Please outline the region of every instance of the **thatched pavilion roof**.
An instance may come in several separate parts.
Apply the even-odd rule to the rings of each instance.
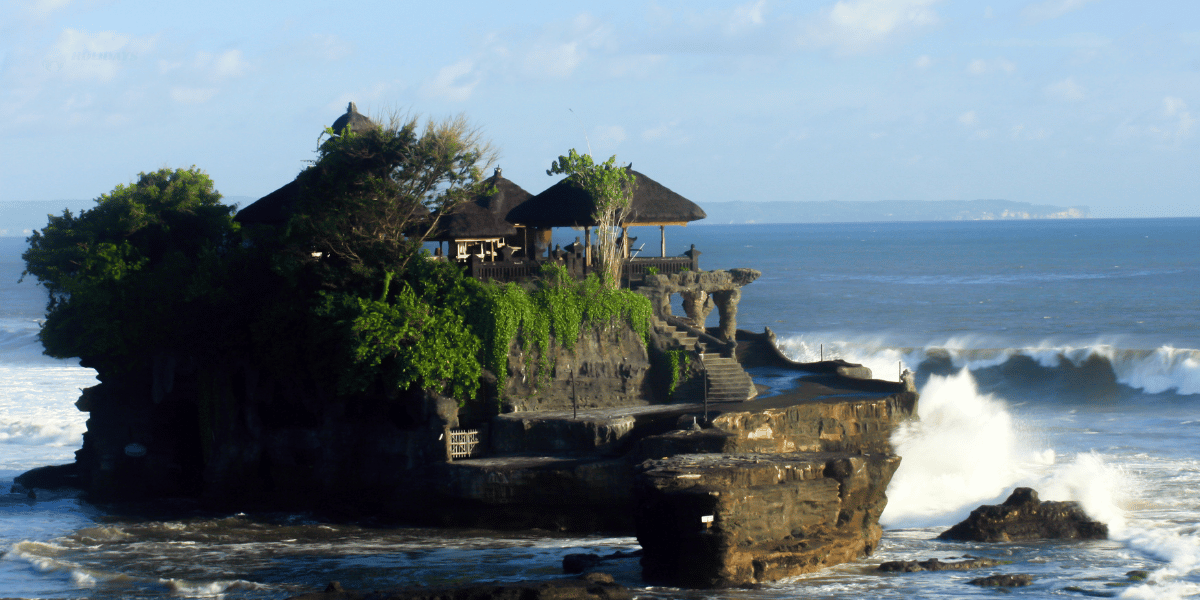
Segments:
[[[291,217],[297,206],[303,192],[303,185],[300,180],[302,175],[242,209],[235,215],[235,220],[244,224],[259,224],[283,227]],[[412,214],[418,219],[424,219],[429,210],[423,205],[415,203],[412,209]]]
[[[507,218],[508,222],[532,227],[596,226],[593,216],[595,204],[591,196],[567,177],[509,212]],[[688,222],[705,218],[706,214],[699,206],[637,171],[632,171],[637,179],[630,212],[622,225],[684,225]]]
[[[340,135],[344,129],[348,126],[352,132],[359,133],[376,127],[376,124],[367,117],[358,112],[354,102],[350,102],[347,108],[347,112],[342,115],[333,123],[332,128],[335,134]]]
[[[300,194],[300,184],[297,178],[242,209],[235,215],[235,220],[244,224],[260,224],[282,226],[290,218]]]
[[[439,220],[438,231],[431,239],[438,240],[499,237],[515,235],[517,229],[504,218],[510,210],[533,197],[530,193],[501,175],[501,171],[498,167],[493,176],[485,181],[492,193],[478,196],[472,201],[463,203]]]

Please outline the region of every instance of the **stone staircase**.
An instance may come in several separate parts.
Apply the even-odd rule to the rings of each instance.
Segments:
[[[739,402],[751,399],[757,395],[752,379],[736,360],[730,350],[724,348],[714,349],[686,330],[667,323],[661,320],[655,319],[654,325],[658,331],[672,338],[674,346],[696,353],[702,360],[706,377],[695,377],[679,383],[673,396],[678,401],[702,402],[705,398],[705,384],[707,381],[707,401],[712,402]]]

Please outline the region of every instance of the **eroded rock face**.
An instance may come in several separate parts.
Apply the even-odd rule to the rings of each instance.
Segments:
[[[1087,516],[1077,502],[1040,501],[1036,492],[1030,488],[1017,488],[1002,505],[983,505],[973,511],[967,519],[939,535],[939,539],[987,542],[1003,542],[1042,539],[1108,539],[1108,526]]]
[[[891,453],[890,435],[898,424],[913,415],[917,396],[911,392],[869,398],[807,402],[779,408],[761,409],[747,403],[745,411],[726,411],[713,419],[712,427],[695,433],[681,430],[644,438],[637,449],[643,459],[699,452],[728,454],[749,453],[837,452]]]
[[[648,581],[687,587],[722,587],[752,584],[810,572],[872,553],[882,536],[877,521],[886,504],[885,489],[900,461],[897,456],[823,453],[783,455],[745,455],[693,454],[643,462],[634,482],[637,536],[643,548],[643,577]]]
[[[576,406],[581,409],[647,405],[651,401],[647,377],[650,367],[649,353],[641,336],[628,327],[585,329],[571,351],[554,340],[549,347],[550,360],[543,360],[535,347],[531,356],[526,356],[518,342],[512,342],[509,349],[508,374],[505,385],[506,412],[569,410]],[[540,373],[535,366],[543,362],[554,366],[549,373]]]

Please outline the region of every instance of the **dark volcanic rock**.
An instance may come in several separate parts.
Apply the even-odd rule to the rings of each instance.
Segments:
[[[564,556],[563,561],[563,572],[569,574],[579,574],[591,569],[605,562],[617,559],[639,557],[643,554],[641,550],[626,553],[618,551],[608,555],[603,556],[593,553],[577,553]]]
[[[14,484],[21,486],[26,490],[39,489],[81,488],[81,484],[77,467],[75,463],[63,465],[49,466],[36,468],[17,476],[14,480]]]
[[[1002,564],[1002,561],[991,559],[971,559],[953,562],[941,562],[937,557],[924,561],[891,561],[880,564],[878,570],[882,572],[910,572],[956,570],[964,570],[993,567]]]
[[[982,506],[974,510],[967,519],[939,535],[938,539],[987,542],[1002,542],[1041,539],[1108,539],[1108,525],[1089,519],[1077,502],[1043,502],[1038,499],[1037,492],[1029,488],[1017,488],[1003,504]]]
[[[385,592],[370,592],[346,591],[332,583],[325,591],[295,596],[288,600],[599,600],[624,600],[633,598],[628,589],[613,582],[612,577],[601,573],[591,573],[576,579],[568,579],[497,584],[480,584],[457,587],[432,587],[406,588]]]
[[[970,584],[985,587],[1022,587],[1031,585],[1033,581],[1033,576],[1026,574],[1010,574],[1006,575],[994,575],[987,577],[974,579],[968,582]]]

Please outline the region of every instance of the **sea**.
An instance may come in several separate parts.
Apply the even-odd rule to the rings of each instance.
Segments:
[[[693,591],[643,584],[636,558],[613,560],[604,569],[642,598],[958,598],[1012,596],[1027,598],[1184,598],[1200,595],[1200,218],[814,224],[700,225],[666,228],[668,255],[696,246],[702,269],[755,268],[763,275],[742,290],[737,324],[752,331],[773,330],[784,353],[799,361],[839,358],[869,366],[878,378],[896,380],[904,369],[914,371],[921,396],[917,418],[894,432],[893,445],[903,460],[889,487],[882,544],[871,557],[752,589]],[[339,581],[346,589],[381,589],[403,585],[560,578],[563,555],[584,552],[607,554],[639,548],[634,537],[385,527],[322,521],[306,514],[210,514],[191,509],[130,511],[89,504],[75,492],[9,493],[13,477],[32,467],[70,462],[79,447],[87,416],[73,407],[81,389],[96,384],[95,373],[74,361],[46,358],[36,338],[46,298],[36,281],[21,278],[23,238],[0,238],[0,598],[283,598]],[[1043,500],[1076,500],[1092,517],[1109,524],[1109,540],[982,544],[938,541],[936,536],[981,504],[997,504],[1020,486],[1033,487]],[[882,574],[875,569],[882,561],[995,557],[1005,564],[983,570]],[[976,576],[1032,574],[1032,586],[1000,591],[968,584]],[[756,368],[755,380],[778,391],[795,384],[796,374]],[[632,230],[643,252],[659,254],[659,229]],[[581,233],[564,230],[562,244]]]

